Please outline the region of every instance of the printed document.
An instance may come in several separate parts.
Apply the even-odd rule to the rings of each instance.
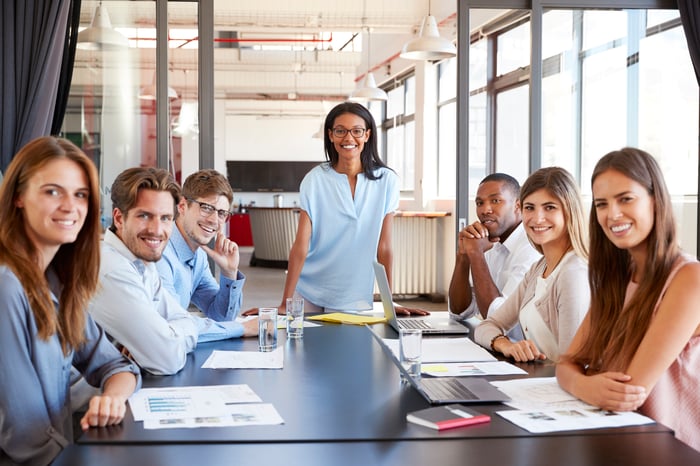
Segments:
[[[496,361],[497,359],[485,349],[468,338],[443,338],[427,337],[422,339],[422,364],[440,362],[467,362]],[[382,339],[386,346],[390,349],[399,360],[399,339]]]
[[[180,387],[154,388],[143,388],[135,393],[128,399],[135,421],[206,417],[216,417],[227,411],[227,406],[231,406],[237,403],[258,403],[262,401],[256,393],[246,384],[237,385],[198,386]]]
[[[249,351],[234,351],[214,350],[203,364],[201,368],[218,369],[247,369],[251,368],[266,369],[283,369],[284,354],[282,346],[278,346],[275,350],[269,352]]]
[[[470,362],[448,363],[437,363],[421,364],[421,373],[437,377],[479,376],[496,375],[527,375],[526,371],[514,365],[504,361],[497,361],[493,362]]]
[[[509,396],[512,400],[504,404],[517,409],[509,411],[498,411],[497,414],[529,432],[536,433],[640,425],[654,423],[652,419],[635,412],[614,412],[603,410],[583,402],[562,389],[558,384],[555,377],[546,378],[527,378],[504,381],[491,381],[490,383],[498,388]]]

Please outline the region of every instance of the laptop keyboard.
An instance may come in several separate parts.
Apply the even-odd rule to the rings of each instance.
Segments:
[[[398,322],[399,327],[403,328],[414,329],[420,329],[429,330],[433,327],[424,320],[420,319],[399,319]]]
[[[455,379],[443,378],[435,378],[431,379],[423,378],[420,383],[423,389],[432,400],[475,400],[479,398],[476,395]]]

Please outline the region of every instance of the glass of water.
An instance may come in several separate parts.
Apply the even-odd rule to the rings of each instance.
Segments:
[[[287,337],[290,339],[299,339],[303,338],[304,302],[303,298],[300,297],[286,298],[287,333]]]
[[[258,332],[259,344],[259,350],[263,352],[273,351],[277,346],[277,308],[260,308],[258,314],[259,334]]]
[[[399,333],[400,363],[410,376],[415,379],[420,378],[421,374],[422,340],[422,331],[419,329],[401,329]],[[406,381],[403,372],[401,376],[402,381]]]

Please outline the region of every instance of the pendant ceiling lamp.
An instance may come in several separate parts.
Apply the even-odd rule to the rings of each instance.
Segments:
[[[76,47],[80,49],[99,51],[117,50],[124,49],[129,47],[129,42],[127,38],[113,28],[106,8],[100,3],[97,7],[91,23],[89,27],[79,32],[78,35]]]
[[[451,41],[440,36],[435,17],[430,14],[430,2],[429,7],[428,15],[423,19],[420,30],[419,37],[408,42],[404,46],[400,55],[401,58],[415,60],[426,60],[435,61],[455,57],[457,53],[455,45]]]
[[[370,48],[370,32],[368,27],[366,31],[367,37],[367,72],[363,82],[363,86],[357,89],[350,95],[349,100],[354,101],[384,101],[388,100],[388,95],[383,89],[378,88],[373,74],[371,71]]]
[[[156,86],[156,74],[154,71],[152,82],[148,85],[142,88],[139,93],[139,99],[146,100],[156,100],[157,87]],[[171,100],[178,99],[178,94],[172,87],[168,86],[168,98]]]

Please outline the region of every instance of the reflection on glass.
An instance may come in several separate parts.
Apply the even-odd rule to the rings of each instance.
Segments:
[[[657,157],[667,180],[673,180],[668,186],[672,195],[695,194],[697,189],[698,125],[698,86],[687,50],[681,46],[686,40],[681,26],[670,30],[655,34],[641,40],[640,44],[639,79],[639,145]]]
[[[404,113],[407,115],[411,115],[415,113],[415,107],[416,89],[415,76],[411,76],[404,81],[405,89],[405,109]]]
[[[456,159],[456,102],[452,102],[440,107],[438,112],[438,178],[437,183],[438,193],[438,197],[447,198],[454,198],[456,191],[456,179],[455,175]]]
[[[469,188],[470,197],[475,196],[479,182],[486,176],[486,169],[487,125],[486,114],[487,116],[487,96],[485,91],[476,95],[470,97],[469,102]]]
[[[487,83],[487,39],[482,39],[470,45],[470,79],[469,83],[470,91],[485,87]]]
[[[527,177],[529,173],[529,85],[523,85],[510,90],[502,92],[497,95],[496,138],[496,171],[508,173],[522,183]]]
[[[387,118],[389,119],[404,113],[404,85],[402,84],[397,87],[389,91],[388,92],[388,99],[386,103],[387,113]]]
[[[496,58],[497,68],[496,75],[502,75],[519,68],[529,66],[530,62],[530,23],[527,22],[508,31],[498,36]]]
[[[543,28],[542,57],[545,59],[571,50],[573,46],[573,31],[572,12],[568,10],[549,10],[543,16]],[[545,41],[544,34],[547,36]]]
[[[608,11],[584,10],[583,41],[583,49],[586,50],[599,46],[609,44],[613,41],[627,37],[627,15],[625,11]]]
[[[456,97],[457,85],[457,58],[453,58],[441,62],[438,67],[439,78],[438,85],[438,102],[443,102]]]

